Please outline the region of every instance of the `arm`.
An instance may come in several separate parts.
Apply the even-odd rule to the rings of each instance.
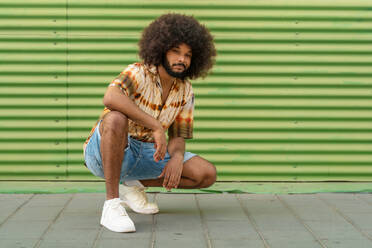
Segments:
[[[155,141],[155,145],[156,151],[154,154],[154,160],[157,161],[164,159],[166,151],[166,139],[164,131],[162,126],[160,122],[140,109],[128,96],[123,93],[121,89],[117,86],[112,86],[107,88],[106,92],[103,99],[103,104],[108,108],[122,113],[132,120],[137,123],[153,130],[153,134]]]
[[[185,150],[185,142],[183,137],[175,137],[170,139],[168,143],[168,152],[171,158],[176,157],[182,158],[183,161]]]
[[[106,92],[103,99],[103,104],[108,108],[122,113],[132,120],[137,123],[153,130],[162,129],[160,122],[140,109],[128,96],[123,93],[121,89],[117,86],[112,86],[107,88]]]

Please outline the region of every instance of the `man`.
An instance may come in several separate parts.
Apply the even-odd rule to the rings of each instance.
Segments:
[[[216,170],[213,164],[195,154],[185,151],[185,139],[192,139],[193,127],[194,96],[191,84],[188,80],[206,76],[213,65],[216,54],[212,36],[207,29],[192,17],[178,14],[166,14],[153,21],[144,31],[139,42],[139,55],[144,61],[130,65],[116,78],[109,85],[103,99],[105,109],[90,134],[84,145],[84,154],[86,167],[95,175],[105,179],[106,191],[106,200],[104,204],[101,220],[101,224],[113,232],[135,232],[135,227],[121,203],[127,205],[135,212],[147,214],[153,214],[159,211],[156,203],[149,203],[143,189],[149,186],[165,187],[168,191],[174,188],[203,188],[211,186],[216,181]],[[169,138],[167,143],[165,133],[167,129]],[[119,199],[119,185],[121,181],[120,194]]]

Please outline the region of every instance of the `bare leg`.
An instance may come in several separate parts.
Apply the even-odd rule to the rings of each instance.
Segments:
[[[185,162],[184,164],[180,182],[178,188],[190,189],[197,188],[206,188],[212,185],[216,180],[216,170],[214,165],[200,156],[196,156]],[[162,187],[163,182],[163,178],[158,179],[142,180],[141,179],[141,183],[145,186],[150,187]]]
[[[100,149],[102,160],[105,179],[106,189],[106,198],[107,200],[119,197],[119,187],[121,167],[124,154],[124,149],[127,145],[128,125],[128,121],[127,117],[123,114],[116,111],[112,111],[106,114],[100,125],[100,129],[101,139]]]

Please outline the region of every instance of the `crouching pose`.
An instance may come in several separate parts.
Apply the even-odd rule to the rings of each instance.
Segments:
[[[101,220],[101,224],[113,232],[135,232],[135,226],[122,205],[126,205],[136,212],[146,214],[156,214],[159,210],[157,205],[148,201],[144,191],[145,187],[164,187],[168,190],[175,188],[191,189],[196,188],[205,188],[210,186],[216,181],[216,170],[213,164],[193,153],[185,151],[185,139],[192,139],[193,127],[194,95],[189,79],[204,77],[213,66],[216,54],[212,36],[207,29],[192,17],[178,14],[166,14],[153,21],[144,31],[139,42],[139,55],[143,61],[127,66],[109,85],[103,99],[105,108],[84,144],[84,156],[86,166],[94,175],[105,179],[106,191],[106,200],[104,204]],[[164,132],[168,131],[168,144]]]

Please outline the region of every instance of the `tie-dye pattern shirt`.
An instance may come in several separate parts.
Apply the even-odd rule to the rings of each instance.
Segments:
[[[182,137],[186,139],[191,139],[193,135],[193,124],[194,96],[191,83],[187,80],[176,79],[173,83],[168,96],[164,105],[162,103],[162,88],[159,75],[156,66],[148,66],[141,63],[135,63],[130,65],[115,78],[109,85],[109,87],[120,87],[123,93],[129,97],[139,108],[161,122],[164,130],[168,130],[168,137]],[[151,129],[145,127],[129,119],[128,127],[129,125],[128,133],[132,138],[146,142],[154,142]],[[98,120],[93,127],[87,139],[84,144],[84,150],[98,123],[105,115],[111,111],[105,107]]]

